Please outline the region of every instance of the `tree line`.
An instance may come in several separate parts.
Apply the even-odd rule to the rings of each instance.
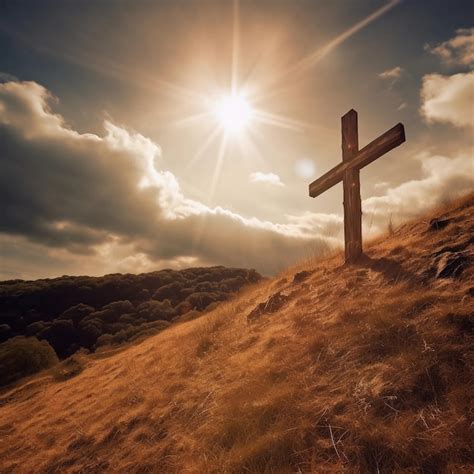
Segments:
[[[248,284],[256,282],[262,278],[255,270],[218,267],[192,268],[178,271],[168,269],[144,274],[112,274],[101,277],[69,276],[31,281],[15,280],[0,282],[0,344],[17,336],[33,337],[48,343],[60,358],[65,358],[82,348],[92,351],[103,345],[119,345],[166,328],[174,322],[193,318],[214,307]]]

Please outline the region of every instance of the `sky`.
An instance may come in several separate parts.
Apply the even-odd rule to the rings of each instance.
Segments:
[[[2,0],[0,10],[0,279],[31,279],[70,275],[95,275],[208,265],[251,267],[268,276],[295,262],[324,254],[343,244],[342,183],[314,199],[308,196],[308,184],[341,161],[340,117],[352,108],[358,111],[360,149],[400,121],[405,127],[407,142],[360,171],[364,237],[368,239],[441,203],[473,190],[474,6],[471,1],[405,0],[303,0],[49,1]]]

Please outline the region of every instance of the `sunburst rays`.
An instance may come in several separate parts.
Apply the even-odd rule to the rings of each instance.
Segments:
[[[241,72],[241,25],[239,0],[234,0],[232,10],[230,82],[226,95],[232,97],[244,93],[252,109],[252,120],[247,128],[233,137],[215,121],[216,98],[211,98],[197,91],[151,75],[145,71],[135,68],[132,73],[127,66],[109,58],[101,57],[94,53],[81,51],[69,52],[34,40],[25,33],[14,30],[4,23],[0,21],[0,30],[36,50],[109,76],[132,83],[139,87],[154,91],[158,90],[187,103],[197,112],[169,123],[170,127],[189,127],[205,123],[210,130],[204,137],[202,143],[187,164],[187,168],[194,167],[214,147],[215,163],[209,188],[209,199],[212,200],[216,190],[228,151],[228,146],[231,141],[238,145],[244,161],[263,164],[265,159],[260,150],[260,144],[266,140],[265,127],[274,127],[302,133],[316,126],[287,116],[260,109],[256,105],[278,94],[281,90],[289,87],[289,79],[291,76],[291,87],[297,79],[313,68],[324,58],[342,43],[401,3],[403,0],[391,0],[331,39],[326,43],[310,52],[283,70],[275,71],[266,78],[261,78],[257,83],[253,83],[252,74],[247,74],[244,81]]]
[[[332,39],[325,44],[294,63],[288,68],[275,75],[265,84],[252,84],[252,93],[247,91],[246,97],[252,110],[252,120],[243,132],[232,136],[217,123],[204,140],[203,144],[191,159],[188,166],[193,166],[201,159],[210,148],[218,142],[216,158],[209,190],[209,201],[212,202],[221,173],[227,152],[228,145],[231,139],[238,144],[243,160],[263,164],[265,159],[259,149],[259,141],[265,139],[264,133],[259,129],[260,125],[286,129],[297,132],[303,132],[315,127],[312,124],[257,108],[254,104],[277,93],[282,83],[287,81],[289,76],[298,77],[310,69],[315,67],[317,63],[342,43],[362,29],[398,5],[403,0],[391,0]],[[240,9],[239,0],[234,0],[233,5],[231,66],[231,74],[230,89],[228,97],[235,97],[241,94],[245,94],[250,86],[251,78],[247,77],[244,85],[240,83]],[[190,123],[195,120],[212,118],[212,109],[205,113],[186,118],[181,123]],[[214,101],[214,111],[216,106]]]

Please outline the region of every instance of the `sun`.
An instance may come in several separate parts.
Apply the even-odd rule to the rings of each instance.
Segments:
[[[252,119],[253,113],[252,107],[250,105],[242,94],[233,94],[222,98],[216,103],[214,112],[218,122],[225,132],[235,135],[243,131],[250,123]]]

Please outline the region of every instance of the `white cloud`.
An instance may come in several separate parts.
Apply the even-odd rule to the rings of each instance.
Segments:
[[[399,79],[405,71],[399,66],[384,71],[377,76],[382,79],[389,79],[395,81]]]
[[[393,216],[399,222],[416,217],[438,205],[447,198],[455,198],[474,190],[474,172],[472,158],[468,152],[453,158],[438,156],[430,157],[424,154],[418,157],[422,164],[423,176],[419,179],[408,181],[394,188],[388,189],[384,196],[371,197],[363,201],[364,222],[368,231],[377,233],[386,230],[388,216]]]
[[[157,168],[162,161],[160,147],[150,139],[109,122],[105,122],[105,135],[81,134],[68,127],[63,118],[53,113],[47,103],[52,97],[45,88],[34,82],[0,84],[0,140],[2,147],[0,158],[0,201],[2,205],[1,233],[10,238],[27,239],[31,251],[41,248],[52,257],[63,262],[80,256],[82,273],[88,261],[90,265],[87,273],[97,273],[96,268],[108,260],[108,272],[137,266],[137,270],[158,265],[179,266],[189,262],[254,267],[265,273],[273,272],[298,259],[326,248],[329,240],[324,237],[324,223],[316,224],[311,232],[290,221],[279,224],[244,216],[220,207],[210,208],[202,203],[185,197],[176,178],[172,173]],[[269,179],[275,184],[282,181],[275,175]],[[10,259],[9,274],[15,273]]]
[[[388,187],[389,185],[389,183],[384,181],[382,182],[375,183],[374,188],[375,189],[383,189]]]
[[[249,177],[249,181],[252,183],[260,183],[267,184],[275,186],[285,186],[278,175],[274,173],[270,172],[266,173],[260,172],[252,172]]]
[[[445,64],[449,65],[474,66],[474,28],[469,28],[467,29],[458,29],[456,32],[456,36],[447,41],[441,43],[433,47],[428,44],[425,48],[431,53],[438,56]]]
[[[474,72],[468,73],[461,73],[449,76],[445,76],[438,74],[431,74],[423,76],[421,94],[421,107],[420,111],[423,117],[429,122],[443,122],[452,124],[461,127],[465,126],[474,127]]]
[[[322,235],[330,239],[335,244],[342,242],[343,234],[343,215],[307,212],[305,212],[299,216],[292,216],[288,215],[287,217],[290,223],[298,227],[303,234],[311,235],[316,230]]]

